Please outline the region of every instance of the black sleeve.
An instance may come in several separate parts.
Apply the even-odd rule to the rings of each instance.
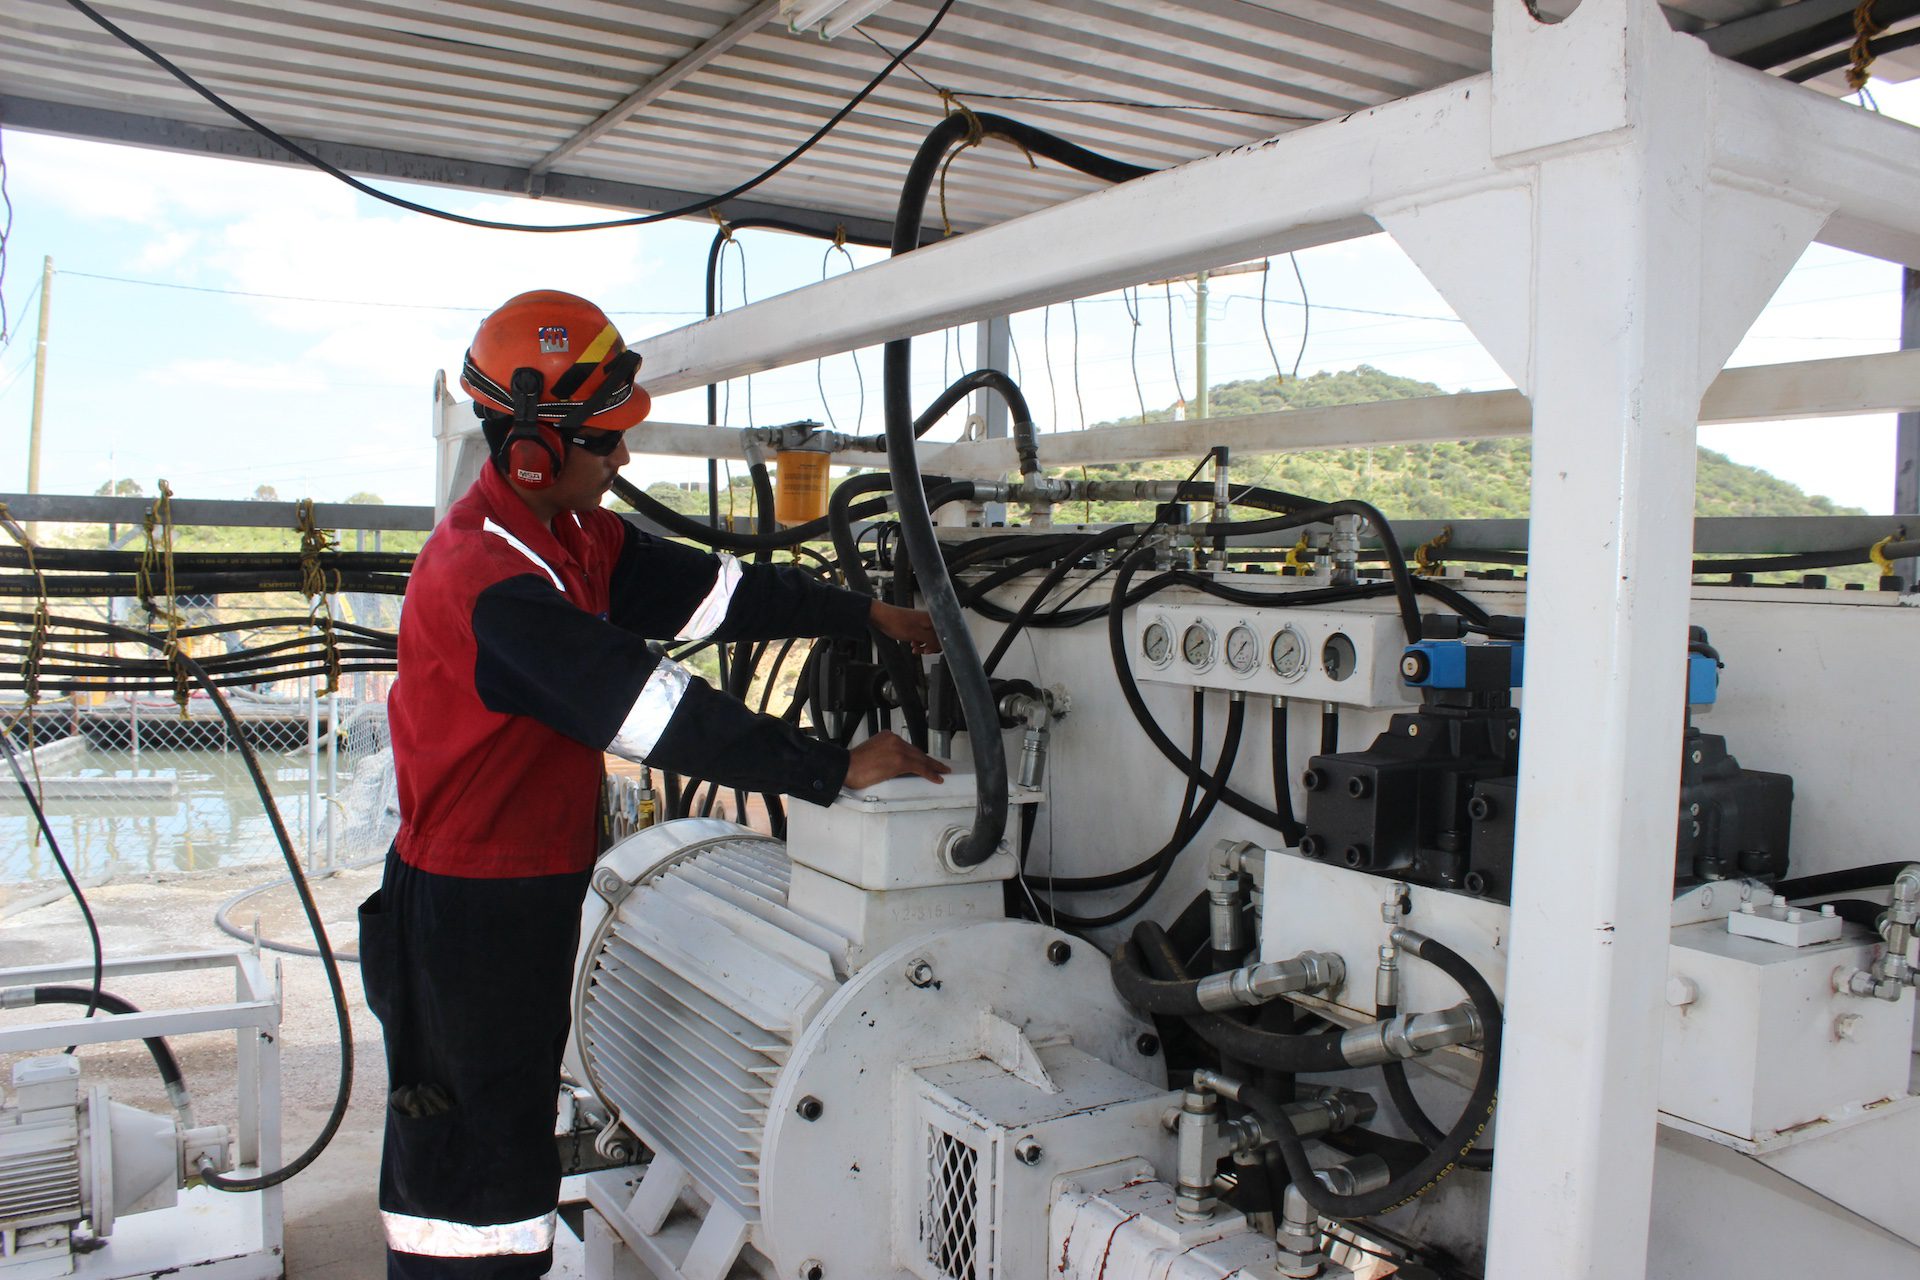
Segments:
[[[610,584],[610,619],[621,628],[652,639],[715,639],[725,641],[825,636],[860,636],[866,634],[870,597],[823,583],[797,567],[750,564],[647,535],[629,524]]]
[[[827,805],[839,792],[849,762],[847,749],[809,737],[774,716],[756,714],[683,667],[654,653],[644,638],[583,612],[540,575],[510,577],[485,589],[476,600],[472,619],[476,648],[474,682],[483,705],[497,713],[528,716],[577,741],[674,771],[754,792],[780,792]]]

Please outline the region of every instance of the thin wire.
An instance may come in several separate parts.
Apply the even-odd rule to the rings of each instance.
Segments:
[[[1057,104],[1113,106],[1140,110],[1212,112],[1238,114],[1305,124],[1322,123],[1329,118],[1267,111],[1250,108],[1179,103],[1155,103],[1118,99],[1064,97],[997,93],[968,90],[949,90],[953,96],[995,100],[1020,101]]]
[[[1174,302],[1171,290],[1171,279],[1164,282],[1167,310],[1170,361],[1177,403],[1183,407],[1188,403],[1181,385],[1178,355],[1178,344],[1175,339],[1174,316]],[[1198,387],[1197,394],[1203,394],[1206,388]]]
[[[864,423],[864,377],[860,364],[857,349],[848,352],[853,364],[858,390],[858,412],[855,422],[855,431],[859,430]],[[824,386],[822,374],[824,361],[823,357],[816,361],[816,385],[831,428],[837,431],[838,425],[834,415]],[[845,258],[849,272],[858,270],[849,251],[842,244],[831,244],[823,253],[821,268],[823,282],[828,278],[828,264],[833,253],[838,252]]]
[[[1050,304],[1043,308],[1043,333],[1042,338],[1043,360],[1048,382],[1052,429],[1059,430],[1060,416],[1057,387],[1051,356],[1050,331],[1050,316],[1051,308]]]
[[[1138,344],[1141,325],[1137,295],[1123,288],[1122,293],[1123,299],[1129,299],[1127,307],[1128,315],[1131,322],[1129,363],[1142,423],[1147,421],[1147,410],[1140,380],[1138,362]]]
[[[1297,380],[1307,346],[1311,327],[1311,303],[1298,260],[1297,253],[1290,253],[1289,258],[1302,295],[1302,328],[1299,346],[1291,375]]]
[[[1087,425],[1085,407],[1080,385],[1079,328],[1077,318],[1077,300],[1070,300],[1069,305],[1072,322],[1072,363],[1074,391],[1078,410],[1078,420],[1080,428],[1084,429]]]
[[[21,306],[20,314],[24,316],[31,307],[40,290],[42,282],[37,280]],[[17,331],[10,331],[0,338],[0,354],[4,354],[11,346],[18,335]],[[0,261],[0,276],[4,275],[4,262]],[[0,245],[0,260],[4,259],[4,247]]]
[[[496,309],[492,306],[461,306],[292,295],[204,286],[95,273],[60,268],[55,275],[153,288],[269,300],[391,309],[486,314]],[[683,310],[607,310],[606,315],[681,317],[700,316],[703,312]]]
[[[12,341],[12,331],[8,318],[5,300],[5,277],[8,258],[8,247],[12,232],[13,218],[13,207],[7,189],[7,169],[4,148],[4,128],[0,128],[0,208],[5,212],[0,224],[0,349],[4,349]],[[21,315],[25,314],[26,308],[22,306]]]
[[[1274,365],[1277,381],[1285,381],[1285,372],[1279,360],[1269,325],[1268,314],[1268,282],[1271,263],[1270,259],[1265,259],[1263,263],[1260,280],[1259,316],[1261,332]]]
[[[598,230],[647,225],[713,209],[765,183],[799,159],[873,93],[892,72],[933,35],[956,0],[945,0],[917,37],[807,139],[759,174],[724,192],[671,209],[634,217],[585,223],[546,225],[510,223],[477,218],[427,206],[375,188],[316,156],[224,100],[146,44],[110,21],[83,0],[66,0],[70,6],[124,44],[146,58],[221,111],[313,167],[369,197],[414,212],[485,229],[551,233]]]

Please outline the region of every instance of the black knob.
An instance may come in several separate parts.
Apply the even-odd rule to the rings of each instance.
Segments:
[[[796,1113],[804,1120],[811,1122],[815,1121],[823,1114],[824,1108],[820,1100],[811,1094],[800,1099],[796,1106]]]
[[[1139,1035],[1134,1043],[1137,1052],[1143,1056],[1156,1056],[1161,1045],[1156,1035],[1143,1033]]]
[[[1071,958],[1072,950],[1071,946],[1063,940],[1056,939],[1048,943],[1046,950],[1046,956],[1050,963],[1056,966],[1064,965]]]

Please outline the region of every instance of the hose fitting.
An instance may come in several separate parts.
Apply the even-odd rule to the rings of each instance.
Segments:
[[[1351,1066],[1364,1067],[1415,1057],[1442,1047],[1479,1042],[1485,1033],[1484,1024],[1475,1006],[1469,1000],[1442,1011],[1405,1014],[1348,1031],[1340,1040],[1341,1054]]]
[[[1287,960],[1264,963],[1205,977],[1196,984],[1195,995],[1202,1008],[1212,1012],[1262,1004],[1277,996],[1290,993],[1328,990],[1339,986],[1345,979],[1344,961],[1336,954],[1309,951]]]

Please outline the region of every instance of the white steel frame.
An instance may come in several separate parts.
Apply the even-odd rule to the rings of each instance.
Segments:
[[[235,998],[230,1002],[0,1028],[0,1054],[60,1053],[69,1045],[105,1044],[231,1030],[235,1032],[237,1121],[233,1134],[237,1166],[255,1172],[282,1165],[280,1033],[282,987],[279,964],[268,973],[257,951],[215,951],[129,958],[104,963],[101,984],[109,990],[119,977],[231,968]],[[105,1249],[77,1259],[75,1275],[82,1278],[159,1274],[153,1267],[175,1268],[206,1280],[273,1280],[284,1273],[282,1188],[275,1186],[258,1192],[228,1193],[197,1188],[182,1192],[179,1207],[121,1219]],[[90,986],[94,976],[90,961],[0,970],[0,988],[58,985]]]
[[[1521,0],[1496,0],[1491,73],[1150,176],[637,343],[656,395],[1110,289],[1386,229],[1396,237],[1530,401],[1534,447],[1528,708],[1532,724],[1580,725],[1580,734],[1531,733],[1525,743],[1501,1124],[1503,1158],[1494,1174],[1489,1280],[1542,1276],[1618,1279],[1645,1274],[1654,1153],[1655,1082],[1677,779],[1665,762],[1680,725],[1681,667],[1670,659],[1686,636],[1696,423],[1708,385],[1790,265],[1813,238],[1907,264],[1920,263],[1920,131],[1713,57],[1699,41],[1672,32],[1654,0],[1587,0],[1560,24],[1541,23]],[[1292,414],[1270,424],[1271,448],[1299,447]],[[1325,431],[1315,444],[1377,438]],[[1187,441],[1170,431],[1164,453],[1186,453]]]

